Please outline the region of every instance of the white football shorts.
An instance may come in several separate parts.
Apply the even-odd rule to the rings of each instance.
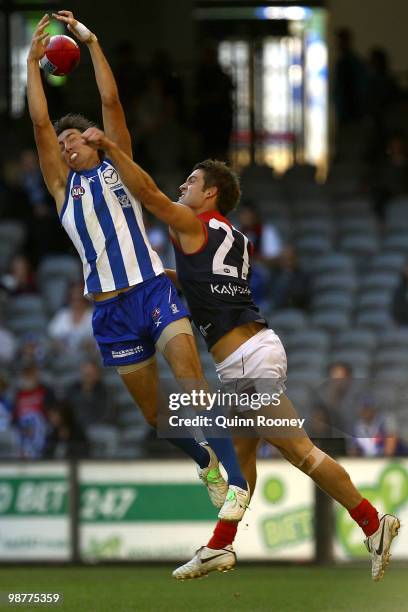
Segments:
[[[279,337],[273,330],[265,328],[244,343],[223,361],[216,364],[216,369],[219,379],[228,391],[242,392],[246,389],[252,387],[259,393],[280,394],[285,391],[285,383],[287,375],[287,360],[285,350]]]

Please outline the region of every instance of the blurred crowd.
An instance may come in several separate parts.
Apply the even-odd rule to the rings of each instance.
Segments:
[[[288,392],[307,417],[308,431],[329,453],[357,456],[392,456],[408,454],[408,427],[401,410],[408,360],[408,342],[401,344],[408,327],[408,145],[404,112],[407,95],[393,74],[385,50],[376,47],[365,60],[355,50],[352,33],[343,29],[337,33],[337,52],[333,77],[333,101],[336,117],[336,142],[334,158],[325,185],[315,183],[315,168],[296,165],[279,178],[266,166],[249,166],[242,171],[243,201],[232,222],[253,242],[251,287],[254,297],[288,347],[289,369]],[[72,247],[61,226],[43,182],[35,150],[26,148],[16,157],[4,159],[0,166],[0,456],[28,458],[111,456],[131,457],[168,451],[163,441],[161,451],[114,371],[103,372],[92,333],[92,304],[84,298],[79,266]],[[117,47],[115,73],[133,137],[136,159],[157,178],[162,188],[174,195],[192,161],[211,156],[228,160],[233,121],[233,81],[221,67],[213,47],[205,47],[193,74],[193,104],[186,105],[186,86],[167,52],[158,51],[148,66],[138,63],[132,43],[125,41]],[[401,330],[399,352],[388,364],[391,374],[381,379],[390,393],[381,394],[372,379],[386,372],[380,361],[383,332]],[[150,241],[167,267],[174,267],[174,257],[166,229],[147,215],[146,226]],[[361,331],[367,346],[353,346],[353,330]],[[383,274],[373,263],[375,256],[383,259]],[[214,368],[202,352],[206,373]],[[340,254],[332,270],[329,265],[330,256]],[[55,101],[59,111],[64,112],[61,101]],[[308,330],[316,333],[307,341]]]

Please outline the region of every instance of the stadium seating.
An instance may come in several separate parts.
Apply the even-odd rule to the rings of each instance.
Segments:
[[[319,370],[323,369],[325,365],[326,357],[325,351],[320,351],[315,349],[300,349],[288,352],[288,367],[293,369],[310,368],[315,368]]]
[[[341,310],[345,312],[349,312],[352,310],[354,301],[352,293],[342,292],[336,290],[318,293],[313,296],[312,305],[313,312],[318,312],[322,310],[326,310],[332,308],[337,310]]]
[[[372,261],[371,265],[371,269],[379,273],[390,273],[388,272],[399,274],[402,270],[406,261],[406,257],[403,253],[399,253],[381,253],[375,256]]]
[[[333,309],[329,308],[315,313],[311,316],[311,321],[314,326],[321,328],[330,332],[338,332],[348,328],[350,322],[348,314],[341,310]]]
[[[352,257],[344,253],[337,252],[333,252],[322,256],[316,264],[315,273],[318,275],[325,273],[348,274],[353,274],[354,270],[354,265]]]
[[[314,387],[326,378],[329,364],[340,361],[350,363],[354,376],[370,379],[373,393],[381,406],[401,406],[404,389],[408,389],[407,381],[408,361],[408,329],[397,328],[390,313],[391,300],[408,259],[408,196],[394,199],[386,208],[384,222],[373,214],[373,201],[365,195],[358,195],[355,168],[343,163],[331,169],[327,184],[323,186],[310,183],[314,170],[309,167],[297,167],[281,180],[277,180],[269,168],[252,166],[243,173],[242,184],[245,196],[255,201],[263,222],[274,224],[284,241],[294,245],[299,254],[301,262],[311,274],[312,296],[309,311],[293,309],[274,311],[271,299],[264,307],[270,327],[282,337],[288,357],[288,394],[299,408],[310,414],[315,406]],[[8,325],[21,339],[28,332],[35,332],[45,339],[49,318],[65,301],[69,283],[81,280],[81,270],[78,258],[65,255],[51,255],[42,260],[37,273],[41,295],[9,298],[5,311]],[[150,430],[116,371],[104,370],[103,380],[117,407],[117,426],[98,426],[89,430],[92,457],[114,455],[125,458],[141,457]],[[64,393],[79,377],[78,360],[62,355],[53,359],[47,372],[58,393]],[[12,255],[20,249],[24,239],[24,231],[19,223],[3,222],[0,226],[0,272],[6,269]],[[216,382],[214,362],[199,334],[197,340],[205,377]],[[173,379],[166,360],[158,354],[158,368],[163,381]],[[12,454],[13,445],[11,441],[7,447]],[[0,435],[0,451],[3,443]]]
[[[377,290],[393,290],[398,285],[399,279],[398,273],[392,270],[386,271],[378,271],[370,272],[362,278],[360,287],[362,291],[379,289]]]
[[[319,295],[320,292],[331,290],[335,290],[345,292],[353,292],[357,287],[357,281],[353,274],[341,271],[337,272],[324,271],[315,276],[313,283],[313,287],[315,295]]]
[[[392,233],[385,236],[383,243],[383,247],[384,251],[391,252],[401,253],[402,252],[408,256],[408,233],[404,232],[399,232],[397,233]]]
[[[338,362],[349,364],[353,370],[353,376],[358,377],[367,377],[370,371],[372,357],[370,352],[363,348],[344,348],[331,352],[331,360],[333,363]]]
[[[395,347],[391,348],[384,348],[376,353],[375,358],[375,364],[377,369],[380,369],[388,367],[393,367],[397,368],[405,366],[408,372],[408,351],[406,347]]]
[[[136,426],[129,426],[120,433],[119,447],[116,452],[116,456],[120,458],[127,458],[132,459],[144,457],[145,452],[143,444],[148,434],[148,428]]]
[[[271,317],[269,322],[272,329],[279,333],[286,335],[295,330],[304,328],[306,325],[307,317],[303,311],[295,309],[286,309],[276,313]]]
[[[356,234],[368,234],[373,236],[377,236],[377,224],[373,216],[369,215],[363,216],[355,216],[347,217],[340,219],[336,225],[339,235],[344,236]]]
[[[361,232],[363,233],[356,233],[348,234],[341,238],[339,242],[339,246],[340,250],[348,253],[359,259],[357,261],[358,264],[366,262],[361,258],[370,257],[379,251],[379,240],[373,235]]]
[[[342,332],[335,337],[335,349],[363,349],[369,352],[373,351],[377,343],[377,339],[375,333],[367,329],[354,328]]]
[[[0,222],[0,273],[6,272],[9,263],[12,257],[19,251],[23,244],[25,236],[25,231],[23,225],[16,221],[10,221],[4,221]]]
[[[8,317],[15,318],[23,317],[30,314],[34,316],[39,315],[45,315],[44,303],[41,296],[28,294],[26,295],[20,295],[10,298],[7,305]]]
[[[381,289],[366,291],[359,296],[357,306],[359,311],[367,311],[373,309],[381,309],[388,310],[390,306],[391,300],[391,295],[389,291]]]
[[[408,328],[399,328],[397,329],[386,330],[378,335],[378,350],[380,351],[387,348],[402,347],[408,350]]]
[[[74,282],[82,281],[82,275],[80,263],[77,257],[66,255],[53,255],[45,258],[40,265],[37,273],[39,285],[48,309],[50,313],[53,313],[65,303],[67,296],[67,290],[70,284]]]
[[[322,352],[327,351],[330,342],[328,334],[325,331],[317,329],[307,328],[308,329],[301,330],[294,333],[289,336],[286,341],[286,347],[288,351],[297,350],[311,350],[315,349]]]
[[[16,459],[20,457],[20,448],[18,432],[15,428],[11,427],[3,431],[0,431],[0,459]]]
[[[319,256],[326,253],[330,251],[332,246],[330,238],[319,233],[317,234],[309,234],[302,236],[297,240],[296,245],[299,253],[301,257],[312,257]]]
[[[119,437],[119,433],[117,428],[113,426],[98,424],[94,424],[87,427],[86,434],[90,444],[90,456],[94,458],[111,458],[117,456]]]
[[[361,327],[365,327],[377,331],[377,332],[393,327],[393,322],[390,313],[382,308],[377,308],[367,311],[362,311],[357,315],[356,320],[356,324]]]

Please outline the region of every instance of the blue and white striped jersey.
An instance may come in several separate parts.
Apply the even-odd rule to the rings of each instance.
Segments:
[[[104,160],[100,165],[90,170],[71,171],[68,177],[65,201],[60,216],[61,222],[75,246],[81,258],[83,265],[85,285],[85,294],[106,292],[142,283],[164,272],[160,258],[152,248],[147,237],[143,222],[141,205],[130,193],[123,184],[117,172],[109,160]]]

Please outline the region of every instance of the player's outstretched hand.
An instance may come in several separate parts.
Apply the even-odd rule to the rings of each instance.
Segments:
[[[66,24],[69,31],[81,42],[88,44],[97,40],[95,35],[83,24],[76,19],[71,11],[61,10],[57,13],[53,13],[52,16],[57,20]]]
[[[49,42],[50,37],[49,33],[44,31],[49,24],[49,17],[46,13],[39,22],[33,34],[32,40],[28,56],[28,59],[38,61],[44,56],[46,48]]]
[[[89,145],[96,149],[106,149],[111,143],[105,135],[103,131],[95,127],[91,127],[86,130],[82,135],[83,140]]]

